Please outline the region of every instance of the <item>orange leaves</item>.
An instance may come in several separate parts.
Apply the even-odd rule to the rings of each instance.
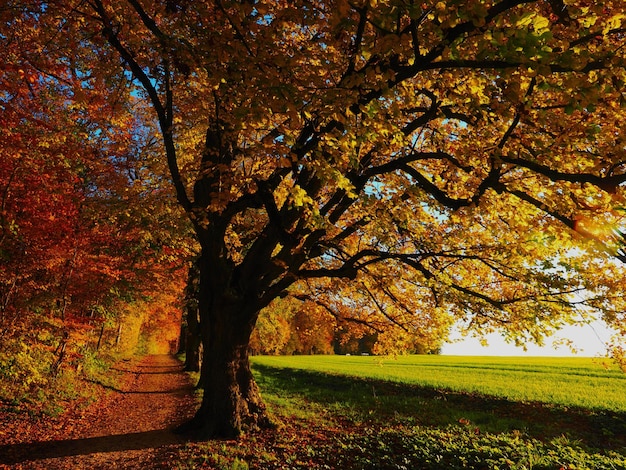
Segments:
[[[154,156],[161,151],[155,143],[151,124],[145,119],[129,84],[122,75],[105,69],[106,58],[94,49],[76,46],[81,40],[73,22],[74,14],[63,15],[65,28],[61,34],[55,17],[39,12],[29,14],[28,8],[37,8],[37,1],[16,10],[10,5],[0,13],[0,50],[7,64],[0,72],[0,120],[3,130],[0,134],[0,333],[3,346],[22,339],[35,355],[42,349],[48,352],[39,365],[42,371],[50,368],[49,361],[61,361],[60,354],[51,354],[67,332],[70,343],[64,361],[97,344],[100,327],[121,310],[117,301],[152,295],[158,285],[161,292],[178,288],[176,269],[181,267],[180,258],[196,247],[184,246],[185,229],[170,197],[165,194],[164,165]],[[38,324],[49,320],[62,323],[53,327]],[[178,307],[171,299],[170,312]],[[60,37],[68,41],[63,43],[53,39]],[[41,332],[35,337],[32,330]]]
[[[576,228],[595,238],[609,236],[590,224],[621,205],[625,153],[620,125],[624,120],[622,85],[626,78],[621,32],[625,14],[623,2],[597,5],[571,0],[558,9],[550,2],[419,2],[415,5],[385,2],[291,2],[266,0],[256,4],[189,2],[184,10],[143,1],[144,14],[127,15],[127,3],[114,1],[84,15],[56,1],[54,16],[40,16],[51,32],[56,18],[71,13],[67,35],[54,39],[61,61],[48,64],[63,81],[40,75],[34,81],[27,61],[16,61],[12,73],[29,92],[51,85],[46,100],[59,99],[68,132],[42,134],[34,120],[27,131],[13,134],[14,148],[76,157],[80,164],[66,171],[83,190],[66,211],[48,211],[41,224],[60,232],[61,220],[75,218],[76,233],[90,240],[75,261],[104,262],[87,284],[100,277],[115,285],[123,279],[142,277],[124,266],[124,261],[147,270],[153,255],[173,262],[180,245],[166,253],[159,244],[174,245],[186,225],[175,217],[174,229],[167,229],[174,212],[160,194],[166,179],[161,154],[165,151],[178,197],[193,218],[205,248],[212,247],[223,279],[238,279],[232,289],[255,285],[251,297],[283,295],[291,282],[326,274],[354,278],[354,282],[329,283],[322,289],[339,312],[357,311],[353,319],[387,327],[397,322],[419,337],[421,330],[433,337],[444,334],[451,315],[474,316],[478,328],[505,325],[515,333],[529,327],[537,337],[542,330],[532,322],[571,318],[567,294],[581,286],[571,271],[556,268],[570,253],[584,248],[565,228],[580,213]],[[42,194],[24,206],[39,208],[65,199]],[[155,144],[156,123],[143,101],[158,111],[164,145]],[[56,131],[49,107],[30,113]],[[138,93],[119,63],[127,64],[145,89]],[[603,285],[595,267],[579,271],[594,279],[586,288]],[[91,33],[108,30],[108,45],[99,34],[84,37],[82,28]],[[41,38],[23,27],[34,48]],[[15,169],[3,169],[6,181]],[[58,191],[69,189],[59,180]]]

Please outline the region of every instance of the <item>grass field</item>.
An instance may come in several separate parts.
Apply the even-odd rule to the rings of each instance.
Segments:
[[[494,357],[438,356],[400,356],[395,358],[364,356],[259,356],[253,358],[253,364],[267,367],[296,369],[374,379],[448,390],[482,394],[524,402],[538,402],[600,410],[626,411],[626,375],[616,366],[597,358]]]
[[[462,470],[626,470],[626,375],[614,367],[604,367],[599,360],[582,359],[415,356],[392,358],[352,356],[307,356],[273,357],[260,356],[252,359],[254,374],[269,412],[277,424],[275,429],[247,434],[237,441],[227,442],[189,443],[177,457],[179,470],[202,468],[225,470],[271,469],[378,470]]]

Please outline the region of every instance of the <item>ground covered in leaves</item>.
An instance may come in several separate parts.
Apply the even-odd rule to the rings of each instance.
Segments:
[[[491,397],[301,371],[255,367],[255,374],[269,409],[277,424],[276,429],[244,434],[238,441],[183,442],[170,431],[192,415],[198,403],[192,387],[193,380],[183,373],[177,360],[167,356],[148,356],[140,360],[118,364],[111,373],[119,374],[118,385],[103,387],[100,399],[88,406],[74,406],[58,417],[36,421],[14,412],[0,411],[0,469],[118,468],[123,469],[330,469],[484,469],[605,470],[626,469],[626,415],[620,413],[561,408],[534,403],[518,403]]]
[[[171,468],[171,462],[167,461],[169,449],[180,446],[183,442],[170,431],[189,416],[195,408],[196,401],[190,379],[182,370],[180,362],[172,356],[160,355],[118,363],[110,373],[119,376],[115,386],[102,387],[97,401],[85,407],[78,403],[72,403],[65,412],[55,418],[47,417],[32,418],[27,414],[5,409],[0,411],[0,468],[31,469],[134,469]]]

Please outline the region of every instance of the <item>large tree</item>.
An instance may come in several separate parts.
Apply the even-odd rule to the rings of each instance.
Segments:
[[[276,298],[295,292],[298,298],[322,302],[330,313],[383,330],[389,327],[418,334],[438,334],[455,318],[483,332],[502,327],[515,340],[537,339],[561,324],[600,309],[616,325],[623,319],[618,265],[601,260],[604,253],[613,254],[611,224],[618,224],[626,179],[623,136],[624,34],[624,1],[548,0],[349,1],[281,0],[52,0],[39,10],[37,19],[59,31],[50,38],[55,45],[72,38],[68,56],[81,49],[84,60],[93,55],[94,70],[134,82],[139,89],[131,94],[152,104],[178,201],[190,217],[201,246],[199,316],[204,352],[202,376],[205,388],[202,404],[189,427],[206,436],[234,436],[244,427],[268,424],[265,409],[250,371],[247,347],[260,310]]]

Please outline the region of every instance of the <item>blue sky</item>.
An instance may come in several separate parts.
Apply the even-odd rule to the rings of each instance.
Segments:
[[[547,339],[544,347],[529,344],[526,351],[511,344],[507,344],[499,334],[487,335],[489,346],[484,348],[477,338],[468,337],[453,343],[443,345],[442,354],[446,355],[509,356],[570,356],[593,357],[605,355],[606,344],[610,339],[612,333],[603,323],[598,321],[590,325],[564,328],[552,337]],[[566,346],[554,347],[553,342],[560,338],[566,338],[572,340],[579,351],[575,354]],[[461,338],[458,334],[452,338]]]

